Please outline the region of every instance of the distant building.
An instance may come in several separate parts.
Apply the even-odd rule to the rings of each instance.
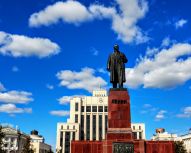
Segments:
[[[177,134],[171,134],[167,132],[166,133],[164,128],[158,128],[157,130],[156,128],[156,133],[153,135],[152,140],[157,141],[173,141],[177,140],[178,137]]]
[[[38,135],[38,131],[34,130],[32,131],[31,132],[31,136],[30,134],[31,142],[31,147],[34,152],[35,153],[47,153],[51,150],[51,146],[45,143],[44,137],[40,135]]]
[[[21,153],[21,151],[22,151],[27,139],[29,136],[20,131],[20,130],[12,128],[13,127],[6,126],[8,127],[4,127],[3,126],[2,131],[5,135],[4,139],[3,137],[3,141],[4,143],[3,148],[6,152],[7,153]]]
[[[187,153],[191,153],[191,127],[189,131],[187,134],[182,135],[179,137],[181,141],[182,140],[184,143],[185,147],[187,151]]]
[[[57,126],[57,138],[56,149],[58,153],[70,153],[71,141],[72,140],[93,140],[91,141],[100,140],[104,140],[105,138],[106,133],[108,125],[108,100],[107,91],[102,89],[98,90],[93,91],[93,95],[91,96],[87,96],[81,97],[77,96],[72,98],[70,102],[70,117],[67,121],[66,123],[58,123]],[[135,123],[137,124],[132,123],[131,126],[133,131],[133,135],[135,139],[145,139],[145,125],[142,123]]]

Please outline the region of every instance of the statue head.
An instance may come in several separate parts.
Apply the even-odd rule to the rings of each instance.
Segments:
[[[116,44],[114,46],[114,51],[119,51],[119,46],[120,45]]]

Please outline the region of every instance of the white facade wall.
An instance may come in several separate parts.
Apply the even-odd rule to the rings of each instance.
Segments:
[[[71,99],[70,104],[70,117],[67,121],[67,123],[58,123],[57,126],[57,141],[56,148],[57,152],[62,153],[69,153],[70,151],[67,147],[71,148],[70,147],[71,143],[71,140],[101,140],[105,139],[107,120],[108,110],[107,112],[108,106],[108,100],[107,91],[105,90],[99,89],[101,90],[97,90],[93,91],[93,95],[91,96],[79,97],[75,97]],[[132,124],[132,127],[135,126],[135,128],[132,132],[137,132],[137,139],[139,139],[139,135],[140,133],[142,139],[145,139],[145,126],[142,122],[141,124]],[[88,130],[88,126],[89,128],[89,133]]]
[[[178,137],[177,134],[170,134],[166,132],[162,133],[155,133],[157,134],[153,135],[152,140],[159,141],[176,141]]]

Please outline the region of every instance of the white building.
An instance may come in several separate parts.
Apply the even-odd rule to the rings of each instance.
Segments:
[[[66,120],[68,121],[65,123],[58,123],[57,126],[57,141],[56,148],[57,152],[62,153],[70,153],[70,145],[71,140],[101,140],[105,139],[105,135],[107,130],[108,120],[108,100],[107,91],[105,90],[99,89],[101,90],[97,90],[93,91],[93,95],[91,96],[77,97],[73,97],[70,102],[70,118]],[[138,123],[136,124],[132,124],[132,128],[134,136],[138,139],[145,139],[145,126],[143,123],[139,124]]]
[[[40,135],[38,135],[38,131],[34,130],[32,131],[31,132],[31,136],[30,134],[31,141],[30,146],[31,144],[31,147],[34,152],[35,153],[47,153],[51,150],[51,146],[45,143],[44,137]]]
[[[178,137],[177,134],[171,134],[167,132],[164,131],[166,130],[162,128],[158,128],[157,130],[156,128],[156,133],[153,135],[152,140],[157,141],[176,141]]]
[[[188,133],[180,136],[180,138],[179,136],[180,140],[182,140],[184,143],[185,147],[187,151],[187,153],[191,153],[191,128]]]
[[[7,153],[17,153],[15,152],[19,153],[21,152],[27,140],[28,136],[28,135],[25,134],[17,129],[12,128],[12,127],[7,126],[2,128],[2,132],[6,135],[5,136],[3,139],[3,143],[4,143],[3,147],[3,150],[7,151],[5,152]]]

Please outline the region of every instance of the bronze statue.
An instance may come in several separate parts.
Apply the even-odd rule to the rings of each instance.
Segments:
[[[119,47],[118,45],[114,45],[114,52],[109,56],[107,64],[107,70],[110,71],[110,81],[113,85],[113,88],[117,88],[117,84],[119,84],[119,88],[123,88],[123,84],[126,80],[125,75],[125,62],[126,64],[128,60],[127,59],[124,53],[123,53],[119,51]]]

